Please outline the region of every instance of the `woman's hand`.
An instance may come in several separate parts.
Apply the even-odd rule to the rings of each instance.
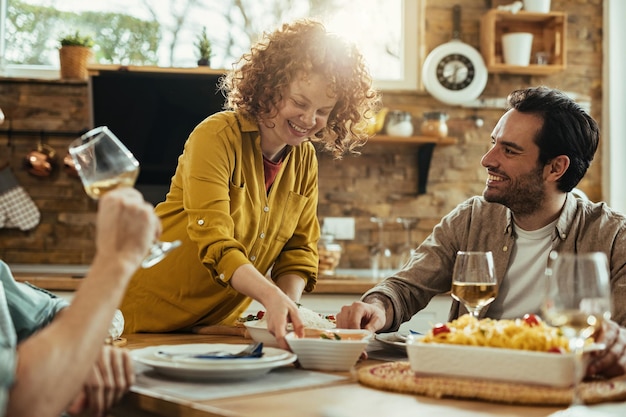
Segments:
[[[599,375],[610,378],[626,373],[626,329],[619,326],[616,322],[609,320],[605,320],[603,324],[603,330],[596,342],[605,344],[606,348],[600,351],[594,352],[590,355],[590,359],[587,371],[587,376]]]
[[[79,395],[71,404],[67,410],[69,414],[76,415],[87,411],[95,417],[104,417],[109,409],[120,400],[133,384],[135,379],[131,359],[128,350],[105,345],[101,351],[98,361],[94,365]]]

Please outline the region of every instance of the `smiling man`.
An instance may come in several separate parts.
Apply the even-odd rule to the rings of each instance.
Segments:
[[[393,331],[427,305],[435,295],[450,291],[452,273],[457,251],[493,251],[499,293],[494,302],[483,309],[480,316],[497,319],[521,317],[526,314],[539,313],[545,290],[546,270],[550,252],[605,252],[610,262],[612,297],[612,320],[605,323],[602,339],[608,348],[596,356],[589,369],[589,373],[622,374],[626,368],[626,302],[626,217],[613,211],[604,203],[594,203],[577,198],[571,192],[587,171],[598,147],[599,131],[597,124],[581,107],[560,91],[543,87],[515,91],[508,96],[509,109],[500,119],[491,135],[492,148],[480,160],[486,171],[486,185],[483,195],[469,198],[441,220],[404,268],[363,295],[361,300],[343,308],[337,316],[337,327],[357,328],[361,327],[376,331]],[[453,319],[467,312],[458,301],[453,301],[449,317]]]

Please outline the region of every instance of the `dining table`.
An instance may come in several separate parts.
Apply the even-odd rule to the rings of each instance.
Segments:
[[[355,374],[363,367],[393,361],[408,361],[405,354],[375,340],[367,347],[367,358],[361,358],[350,371],[333,372],[309,371],[298,368],[297,362],[277,369],[282,369],[289,380],[279,388],[273,387],[270,378],[277,370],[271,370],[268,374],[245,381],[188,381],[158,375],[142,366],[136,367],[137,380],[119,404],[111,410],[110,415],[114,417],[136,416],[222,417],[358,417],[450,416],[459,417],[482,416],[548,416],[567,407],[554,406],[519,405],[466,399],[442,398],[408,394],[370,387],[360,383]],[[231,334],[200,334],[178,333],[156,334],[150,333],[124,334],[122,339],[125,347],[131,350],[160,346],[188,344],[234,344],[245,345],[252,341],[245,333],[231,332]],[[593,416],[626,416],[626,402],[608,402],[591,406]],[[298,380],[308,381],[312,383],[297,384]]]

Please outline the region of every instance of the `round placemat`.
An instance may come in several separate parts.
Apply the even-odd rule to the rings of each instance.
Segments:
[[[396,392],[423,395],[436,398],[448,397],[453,398],[473,399],[512,404],[537,405],[569,405],[572,398],[572,388],[563,388],[466,378],[455,378],[417,375],[411,369],[409,362],[399,361],[367,366],[359,369],[357,375],[359,382],[370,387]],[[626,377],[620,377],[607,380],[596,380],[583,383],[581,389],[582,397],[586,404],[624,400],[626,399]]]

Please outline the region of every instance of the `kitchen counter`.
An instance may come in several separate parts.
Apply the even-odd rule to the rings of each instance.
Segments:
[[[10,267],[17,281],[23,282],[27,281],[32,284],[50,291],[75,291],[80,285],[88,269],[86,265],[31,265],[17,264]],[[313,294],[352,294],[359,295],[367,291],[376,284],[368,275],[369,270],[352,270],[346,269],[337,271],[337,275],[333,276],[320,277]]]

